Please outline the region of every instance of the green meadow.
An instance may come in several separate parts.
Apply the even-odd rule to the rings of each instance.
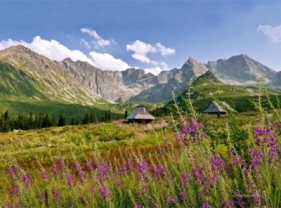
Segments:
[[[201,114],[191,109],[189,113],[175,112],[174,116],[160,117],[148,125],[128,124],[116,121],[104,123],[46,128],[26,131],[20,130],[0,134],[1,151],[0,174],[1,185],[0,194],[1,206],[6,207],[157,207],[279,207],[281,203],[281,189],[280,166],[281,152],[280,148],[281,136],[280,128],[281,122],[281,114],[278,108],[268,110],[263,108],[261,102],[256,102],[256,112],[246,113],[231,113],[218,119],[215,115],[207,115]]]

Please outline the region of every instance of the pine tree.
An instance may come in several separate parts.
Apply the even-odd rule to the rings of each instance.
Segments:
[[[42,127],[44,128],[52,126],[52,123],[48,113],[47,112],[43,118]]]
[[[88,113],[85,113],[84,117],[82,121],[82,124],[88,124],[89,122],[89,117]]]
[[[128,117],[128,113],[126,109],[124,115],[124,119],[126,119]]]
[[[65,126],[66,124],[66,120],[65,116],[64,116],[61,114],[60,114],[58,122],[58,126]]]
[[[30,112],[29,115],[28,119],[28,123],[27,128],[29,129],[33,129],[34,127],[34,122],[32,112]]]
[[[97,123],[97,119],[96,115],[92,110],[90,115],[89,122],[92,123]]]
[[[107,121],[111,121],[111,114],[110,110],[108,110],[107,115]]]
[[[2,132],[6,132],[10,130],[10,125],[8,112],[7,109],[3,115],[3,118],[1,123],[1,127],[0,127]]]

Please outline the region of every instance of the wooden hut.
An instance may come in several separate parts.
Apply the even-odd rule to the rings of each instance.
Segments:
[[[218,103],[219,102],[212,101],[212,102],[207,109],[202,112],[204,113],[213,114],[217,114],[219,118],[221,114],[226,114],[228,110],[229,111],[233,111],[235,110],[231,108],[227,103],[223,101]]]
[[[137,106],[133,111],[127,118],[128,123],[133,123],[131,122],[145,124],[149,123],[156,118],[150,114],[147,109],[143,106]]]

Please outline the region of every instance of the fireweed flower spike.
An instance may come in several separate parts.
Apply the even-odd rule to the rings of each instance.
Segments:
[[[30,175],[26,173],[25,172],[22,176],[22,180],[26,187],[27,187],[32,184],[32,179]]]
[[[180,143],[186,141],[190,141],[195,142],[201,139],[206,137],[206,134],[203,132],[204,126],[201,122],[197,122],[195,119],[191,118],[191,119],[183,123],[180,132],[177,132],[176,137],[176,141]]]
[[[41,178],[44,180],[48,180],[48,175],[47,171],[43,170],[41,172]]]
[[[59,189],[54,189],[52,190],[53,200],[55,204],[58,204],[60,197],[60,193]]]
[[[168,196],[166,201],[171,204],[176,204],[178,202],[177,198],[170,196]]]
[[[12,177],[16,177],[18,172],[17,166],[14,164],[13,164],[9,166],[8,169],[8,174]]]
[[[105,199],[106,199],[110,197],[110,194],[107,188],[106,187],[102,187],[100,188],[99,189],[100,195]]]
[[[256,141],[256,144],[260,146],[265,149],[268,155],[270,163],[271,162],[280,160],[279,159],[281,151],[280,146],[276,139],[272,130],[270,129],[264,129],[260,127],[257,127],[255,130],[254,137]],[[260,158],[256,158],[254,159],[259,159],[260,161]]]
[[[148,167],[148,163],[143,159],[137,163],[138,167],[139,174],[140,173],[145,173],[147,171]]]

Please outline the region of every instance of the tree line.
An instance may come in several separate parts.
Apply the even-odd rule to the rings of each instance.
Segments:
[[[94,111],[88,112],[84,114],[83,118],[67,118],[65,115],[61,114],[57,117],[53,117],[48,113],[44,113],[40,112],[36,114],[31,112],[26,115],[19,115],[12,117],[9,116],[9,112],[7,110],[2,114],[0,114],[0,132],[7,132],[16,129],[27,130],[45,128],[54,126],[77,125],[82,124],[86,124],[102,122],[108,122],[114,119],[117,119],[116,116],[112,118],[110,110],[106,110],[101,114],[97,115]]]

